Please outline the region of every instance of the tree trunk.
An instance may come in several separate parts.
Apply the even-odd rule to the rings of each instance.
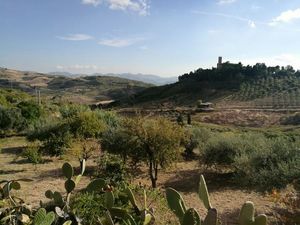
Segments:
[[[149,173],[152,185],[152,188],[156,188],[157,174],[157,166],[155,164],[155,162],[151,161],[153,160],[150,160],[149,165]]]

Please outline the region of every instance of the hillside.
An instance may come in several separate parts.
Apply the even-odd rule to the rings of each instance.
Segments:
[[[137,81],[115,77],[103,76],[95,76],[75,77],[75,78],[63,76],[52,75],[33,72],[25,72],[2,68],[0,68],[0,87],[5,88],[14,88],[22,90],[32,94],[35,93],[35,88],[39,89],[42,97],[47,97],[56,98],[69,101],[78,102],[83,102],[88,103],[107,100],[114,100],[126,98],[129,96],[137,93],[152,85]]]
[[[136,95],[133,102],[135,104],[146,106],[162,105],[167,106],[195,106],[198,100],[209,101],[214,103],[218,108],[278,108],[282,109],[291,108],[300,108],[300,72],[294,70],[290,67],[283,68],[275,67],[268,67],[263,64],[257,64],[253,67],[249,66],[242,66],[242,64],[236,64],[224,63],[221,69],[214,68],[205,70],[199,69],[188,74],[185,74],[179,77],[179,82],[159,87],[151,87]]]
[[[102,74],[100,73],[96,73],[91,75],[92,76],[106,76],[117,77],[131,80],[138,81],[155,85],[162,85],[167,84],[174,83],[179,79],[176,77],[162,77],[157,75],[143,74],[122,73],[119,74],[113,73]],[[75,77],[89,76],[88,75],[80,74],[75,74],[67,72],[51,72],[50,75],[56,75],[70,77],[76,78]]]

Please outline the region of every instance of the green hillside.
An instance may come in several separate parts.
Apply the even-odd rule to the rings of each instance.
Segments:
[[[107,100],[117,100],[126,98],[129,96],[137,93],[152,85],[141,82],[116,77],[102,76],[89,76],[73,78],[69,77],[51,75],[33,72],[25,72],[1,68],[0,69],[0,88],[11,88],[18,89],[33,94],[35,93],[36,89],[40,90],[42,98],[51,98],[82,103],[80,102],[89,103]]]
[[[173,84],[157,87],[149,88],[135,96],[133,103],[137,104],[146,105],[156,104],[174,106],[195,106],[198,100],[209,101],[215,103],[217,107],[227,108],[236,107],[283,108],[300,108],[300,72],[294,70],[291,66],[284,67],[268,67],[264,64],[259,63],[253,66],[244,66],[240,64],[223,63],[222,68],[203,69],[199,69],[193,72],[179,76],[179,81]]]

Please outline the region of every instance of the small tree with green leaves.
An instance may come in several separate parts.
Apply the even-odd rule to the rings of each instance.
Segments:
[[[124,154],[131,157],[132,159],[147,163],[149,170],[149,175],[153,188],[155,188],[157,183],[159,167],[164,168],[170,165],[177,159],[180,154],[181,148],[180,144],[184,136],[183,128],[179,125],[175,124],[168,120],[160,117],[156,118],[148,118],[139,117],[132,119],[124,119],[122,125],[122,135],[115,135],[116,139],[124,144],[121,146],[126,146],[125,153],[123,147],[117,148],[117,146],[105,144],[102,148],[114,154],[118,154],[124,157]],[[103,143],[108,143],[108,140],[104,137]],[[114,141],[110,139],[109,142],[113,143]]]

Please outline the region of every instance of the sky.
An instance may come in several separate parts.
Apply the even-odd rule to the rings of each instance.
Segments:
[[[103,73],[135,73],[154,74],[164,76],[177,76],[201,68],[209,68],[216,65],[218,56],[223,56],[224,61],[241,62],[246,65],[258,62],[263,62],[270,66],[277,65],[283,66],[290,65],[300,70],[300,0],[125,0],[0,0],[0,67],[30,71],[44,72],[65,71],[82,74]]]

